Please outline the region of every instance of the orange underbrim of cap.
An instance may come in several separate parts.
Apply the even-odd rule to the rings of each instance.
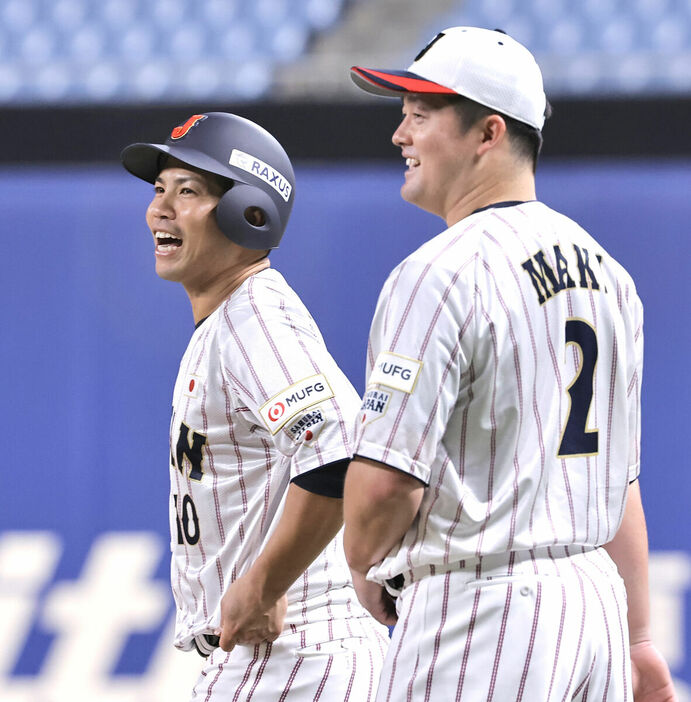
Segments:
[[[354,65],[351,69],[351,77],[358,87],[370,93],[381,95],[396,96],[406,92],[412,93],[455,94],[454,90],[429,80],[409,71],[402,71],[366,68]]]

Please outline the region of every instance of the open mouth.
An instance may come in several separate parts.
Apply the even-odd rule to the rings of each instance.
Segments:
[[[162,253],[166,253],[174,250],[182,245],[182,240],[166,232],[155,231],[156,250]]]
[[[405,161],[407,167],[410,169],[418,167],[420,165],[420,161],[417,159],[411,157],[407,157]]]

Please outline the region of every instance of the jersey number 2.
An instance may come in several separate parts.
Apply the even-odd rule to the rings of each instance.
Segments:
[[[570,408],[564,428],[558,454],[558,458],[593,455],[598,454],[598,429],[587,429],[588,419],[592,403],[594,377],[598,354],[597,338],[594,330],[587,322],[577,319],[569,319],[566,323],[566,345],[573,344],[579,348],[581,363],[575,378],[567,390],[570,397]]]

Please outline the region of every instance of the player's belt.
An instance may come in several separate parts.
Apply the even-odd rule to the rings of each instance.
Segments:
[[[443,564],[427,564],[410,569],[403,573],[404,588],[426,577],[436,576],[452,572],[465,573],[466,582],[508,575],[532,575],[545,572],[553,574],[558,571],[558,560],[566,558],[572,559],[580,555],[584,556],[596,554],[603,549],[590,546],[579,546],[580,551],[573,552],[573,547],[559,545],[559,546],[540,547],[528,550],[486,555]]]
[[[214,649],[218,647],[220,642],[220,636],[209,634],[197,635],[193,640],[196,649],[200,656],[207,659]]]
[[[385,583],[385,587],[388,593],[393,597],[398,597],[401,593],[405,585],[405,580],[403,574],[398,574],[393,577],[386,580]]]

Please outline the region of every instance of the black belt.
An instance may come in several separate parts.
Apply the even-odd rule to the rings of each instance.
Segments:
[[[194,638],[193,642],[197,651],[202,658],[207,658],[220,643],[220,636],[209,634],[204,634]]]

